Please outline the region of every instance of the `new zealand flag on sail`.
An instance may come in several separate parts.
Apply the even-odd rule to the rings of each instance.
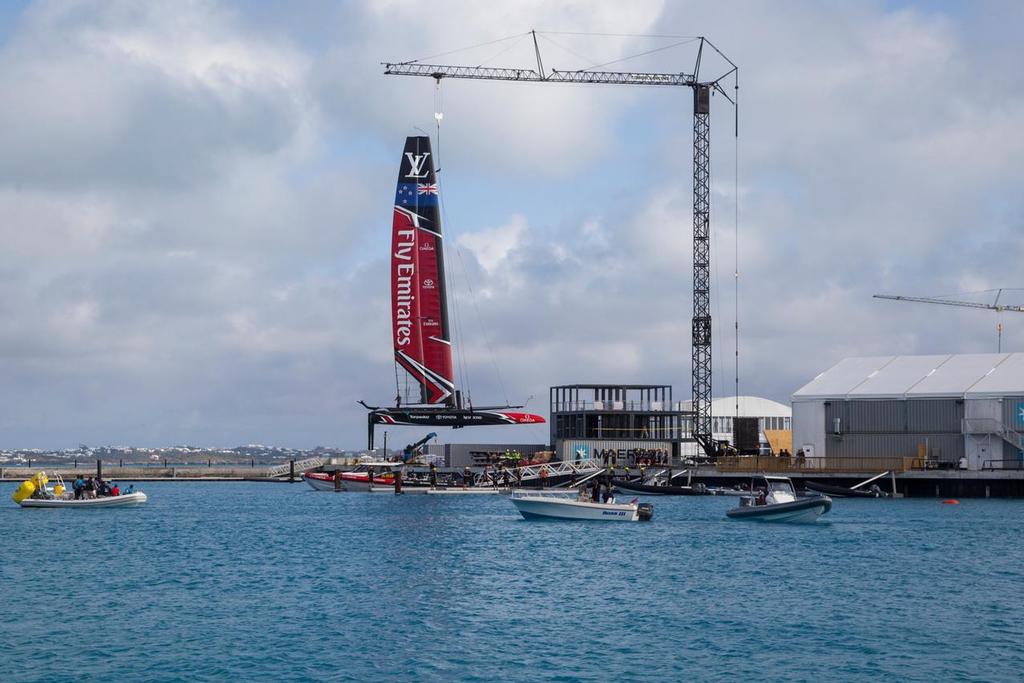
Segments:
[[[410,208],[414,208],[418,206],[433,207],[438,205],[438,187],[436,183],[400,183],[397,185],[395,205]]]

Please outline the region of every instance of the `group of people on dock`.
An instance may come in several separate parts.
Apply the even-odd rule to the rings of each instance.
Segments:
[[[609,465],[617,467],[620,463],[624,465],[644,465],[648,466],[657,465],[672,465],[672,460],[668,451],[661,449],[604,449],[594,452],[594,459],[600,459],[603,465]]]
[[[91,477],[83,478],[79,475],[72,484],[72,488],[75,500],[92,499],[99,497],[119,496],[123,493],[116,482],[109,483],[99,477]],[[130,484],[124,495],[134,493],[134,486]]]

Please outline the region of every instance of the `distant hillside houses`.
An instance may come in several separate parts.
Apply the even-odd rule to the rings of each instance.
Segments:
[[[0,464],[11,466],[26,465],[31,462],[41,464],[101,460],[111,462],[137,463],[166,462],[170,464],[183,464],[199,462],[238,463],[244,462],[269,463],[317,457],[328,457],[348,458],[357,457],[364,452],[319,446],[313,449],[302,449],[254,444],[229,448],[207,447],[184,445],[154,448],[127,446],[107,446],[91,447],[83,444],[76,448],[51,449],[0,449]]]

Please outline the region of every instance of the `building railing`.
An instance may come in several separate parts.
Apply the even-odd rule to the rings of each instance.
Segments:
[[[555,401],[551,403],[551,413],[605,412],[625,412],[629,411],[640,412],[664,413],[683,412],[688,413],[692,411],[684,411],[682,402],[674,401],[631,400],[602,400],[597,401]]]
[[[904,457],[814,457],[805,458],[768,456],[731,456],[718,458],[716,462],[717,469],[721,472],[767,472],[834,473],[860,473],[889,471],[902,472],[914,469],[924,469],[924,462],[918,458]]]
[[[970,434],[979,435],[991,434],[996,435],[1012,444],[1019,449],[1024,450],[1024,435],[1005,425],[998,420],[990,418],[964,418],[962,422],[962,429],[964,434]]]
[[[984,470],[1024,470],[1024,460],[1016,459],[996,459],[994,460],[984,460],[982,468]]]
[[[673,427],[623,428],[606,427],[576,430],[572,424],[567,429],[556,429],[556,439],[575,440],[620,440],[643,441],[678,441],[689,437],[689,432],[685,431],[677,426]]]

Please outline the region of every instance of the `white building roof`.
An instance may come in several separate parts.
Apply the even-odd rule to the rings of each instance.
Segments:
[[[739,416],[744,417],[791,417],[792,412],[790,406],[769,399],[753,396],[739,396]],[[723,397],[712,400],[711,410],[712,416],[732,417],[736,415],[736,397]],[[692,406],[692,401],[682,401],[682,410],[690,410]]]
[[[1004,353],[1000,354],[973,354],[865,357],[844,359],[815,378],[792,395],[794,401],[816,399],[841,398],[876,398],[979,397],[1024,394],[1024,353]]]

